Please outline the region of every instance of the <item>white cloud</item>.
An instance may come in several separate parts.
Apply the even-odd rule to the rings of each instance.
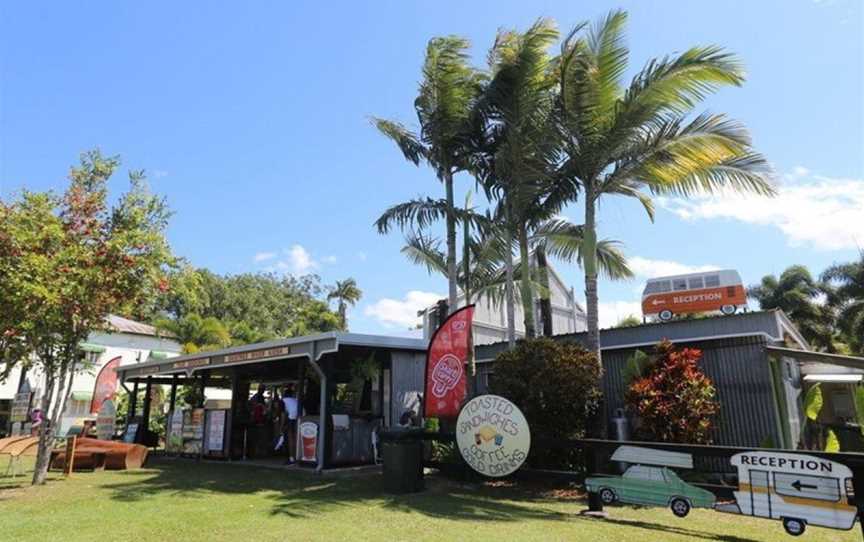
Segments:
[[[361,251],[360,251],[358,253],[357,251],[357,256],[360,261],[366,261],[367,259],[367,255],[365,252]]]
[[[719,267],[714,265],[708,265],[694,266],[667,260],[654,260],[637,256],[628,259],[629,266],[636,276],[650,278],[699,272],[719,269]]]
[[[291,272],[298,275],[307,273],[317,268],[319,264],[313,260],[309,253],[302,245],[296,244],[286,251],[287,260],[279,263],[286,263]]]
[[[610,302],[600,302],[598,306],[599,328],[607,328],[615,326],[622,320],[630,316],[634,316],[641,319],[642,313],[641,304],[637,302],[616,301]]]
[[[335,255],[329,255],[324,257],[321,261],[326,264],[333,264],[337,263],[338,259]]]
[[[803,166],[797,166],[778,187],[778,195],[773,198],[735,194],[725,194],[713,196],[702,196],[688,200],[673,198],[660,199],[661,205],[685,220],[729,219],[751,224],[775,227],[784,234],[790,247],[811,247],[823,250],[835,250],[852,249],[864,244],[864,179],[832,178],[813,174]]]
[[[270,260],[276,257],[276,253],[272,252],[259,252],[254,255],[254,260],[256,263]]]
[[[364,311],[364,315],[373,317],[386,327],[391,327],[395,326],[405,328],[413,327],[421,321],[417,315],[418,311],[430,307],[445,296],[436,293],[413,290],[406,293],[404,297],[400,300],[388,298],[383,298],[366,307]]]

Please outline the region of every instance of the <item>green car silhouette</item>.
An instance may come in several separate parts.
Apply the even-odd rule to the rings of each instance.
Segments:
[[[604,505],[618,502],[643,505],[668,506],[677,517],[685,517],[693,507],[714,508],[715,496],[710,492],[686,483],[673,471],[667,467],[640,465],[632,465],[620,476],[602,476],[590,477],[585,480],[585,487],[589,492],[598,494]]]

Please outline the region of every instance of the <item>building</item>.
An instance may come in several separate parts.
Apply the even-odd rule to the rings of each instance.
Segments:
[[[109,331],[94,332],[80,346],[89,365],[88,369],[75,375],[70,395],[58,429],[60,434],[64,434],[76,419],[88,416],[96,379],[100,369],[113,360],[119,358],[121,364],[137,363],[152,359],[166,358],[178,355],[181,351],[181,346],[177,341],[159,332],[152,326],[117,316],[111,315],[108,319]],[[8,430],[12,399],[26,377],[33,392],[32,405],[36,405],[41,397],[42,386],[40,373],[31,372],[22,376],[20,369],[15,369],[4,382],[0,383],[0,433]]]
[[[699,348],[704,353],[699,366],[713,380],[721,407],[717,420],[715,444],[746,447],[773,446],[794,450],[798,445],[804,423],[803,398],[809,386],[821,382],[825,401],[820,421],[840,431],[845,427],[852,427],[860,434],[858,426],[848,424],[855,415],[853,388],[864,376],[864,358],[815,353],[781,310],[765,311],[600,330],[604,375],[602,384],[606,419],[610,419],[616,410],[624,407],[625,383],[622,378],[622,368],[636,350],[648,351],[661,340],[667,339],[679,346]],[[486,392],[494,378],[494,357],[507,348],[506,342],[477,347],[478,391]],[[556,340],[585,343],[585,332],[555,336]],[[841,435],[841,449],[855,449],[861,442],[844,445]]]
[[[572,287],[568,288],[553,267],[549,264],[550,294],[552,314],[552,327],[553,335],[574,333],[586,330],[586,313],[575,298],[575,293]],[[475,306],[473,329],[474,345],[485,345],[507,340],[506,306],[504,302],[497,302],[490,296],[485,294],[474,300]],[[442,319],[440,314],[446,314],[446,302],[439,307],[431,307],[419,313],[422,318],[423,338],[429,340]],[[515,326],[517,338],[523,338],[525,334],[523,309],[519,299],[519,293],[517,288],[517,301],[515,309]],[[535,299],[535,320],[538,330],[542,330],[542,317],[539,299]],[[457,306],[463,306],[465,299],[463,294],[457,298]],[[536,270],[536,259],[532,257],[532,267]]]

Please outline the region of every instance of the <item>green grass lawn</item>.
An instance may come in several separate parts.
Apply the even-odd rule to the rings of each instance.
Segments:
[[[145,470],[119,472],[77,473],[68,481],[53,473],[47,486],[31,489],[28,477],[0,478],[0,539],[20,541],[53,540],[215,541],[400,540],[455,540],[488,541],[517,540],[654,541],[699,540],[746,541],[789,540],[779,521],[760,520],[696,509],[685,519],[678,519],[665,509],[610,506],[608,520],[579,516],[586,504],[571,491],[551,491],[514,486],[496,487],[457,483],[430,476],[425,493],[397,496],[382,493],[380,475],[373,473],[351,477],[315,476],[302,473],[184,460],[154,459]],[[858,525],[848,532],[809,527],[803,540],[861,541]],[[0,465],[5,470],[5,457]]]

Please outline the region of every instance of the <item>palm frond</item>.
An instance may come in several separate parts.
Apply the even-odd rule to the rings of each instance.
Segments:
[[[425,267],[429,274],[437,273],[446,277],[447,273],[446,256],[440,248],[441,243],[440,240],[421,235],[411,235],[406,238],[406,245],[401,249],[401,253],[407,257],[411,263]]]
[[[372,124],[384,135],[393,141],[398,147],[406,159],[418,166],[421,161],[427,159],[427,150],[419,140],[417,136],[401,124],[397,122],[375,117],[371,117]]]

